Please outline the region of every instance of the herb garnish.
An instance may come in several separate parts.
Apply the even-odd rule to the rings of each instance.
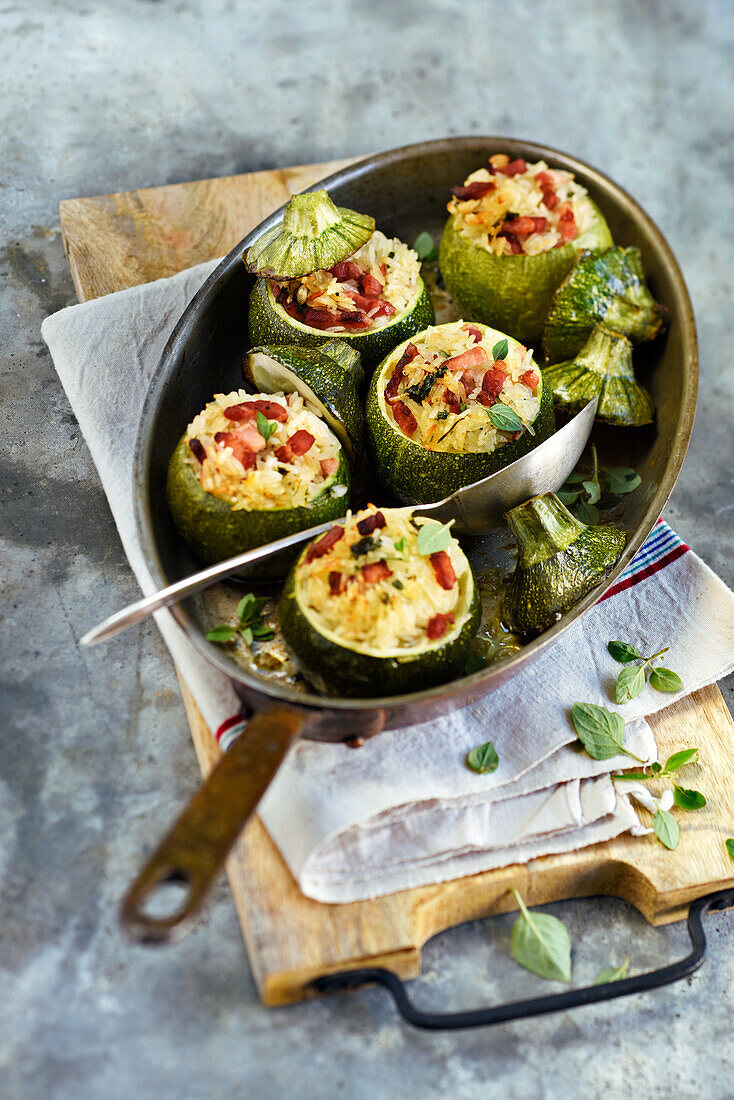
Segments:
[[[522,431],[524,427],[523,422],[515,411],[505,404],[499,403],[487,409],[489,418],[494,427],[500,430],[511,432]]]
[[[670,812],[658,807],[653,818],[653,829],[655,834],[662,844],[670,850],[675,850],[678,844],[680,833],[678,823]]]
[[[406,392],[417,404],[421,404],[428,397],[435,382],[443,377],[447,371],[448,367],[444,364],[434,371],[427,374],[420,383],[416,383],[408,387]]]
[[[269,422],[262,412],[258,410],[256,414],[256,422],[258,431],[265,441],[267,443],[270,437],[276,430],[278,426],[276,422]]]
[[[643,657],[634,646],[629,643],[618,641],[610,641],[607,647],[610,654],[616,661],[625,665],[617,679],[615,690],[615,699],[618,704],[624,704],[639,695],[647,682],[647,673],[650,672],[649,682],[651,687],[662,692],[675,692],[682,689],[682,682],[677,673],[660,666],[653,668],[651,663],[668,651],[670,647],[666,646],[649,657]],[[631,664],[640,659],[642,664]]]
[[[402,581],[397,579],[391,582],[392,586],[399,590],[404,590],[404,585]]]
[[[451,540],[451,532],[450,525],[431,522],[421,526],[418,533],[417,544],[418,553],[427,557],[434,553],[448,550]]]
[[[207,640],[220,644],[230,644],[240,635],[248,646],[252,645],[254,641],[265,641],[274,638],[274,631],[262,622],[262,612],[264,607],[268,602],[268,597],[255,597],[253,593],[247,593],[238,603],[236,612],[238,621],[236,626],[225,624],[220,625],[212,629],[207,635]]]
[[[350,547],[351,553],[356,557],[364,555],[373,550],[380,548],[380,542],[372,536],[368,535],[354,543]]]
[[[734,860],[734,838],[730,838],[725,841],[725,845],[729,855],[732,860]]]
[[[507,338],[503,338],[494,345],[492,351],[493,358],[495,361],[500,360],[505,360],[508,354],[509,348],[509,344]]]
[[[625,722],[620,715],[596,704],[575,702],[571,711],[572,721],[577,734],[588,754],[593,758],[599,760],[609,759],[622,753],[644,764],[643,760],[625,749],[623,743]]]
[[[449,409],[442,409],[437,415],[435,419],[441,421],[446,420],[449,414]]]
[[[629,965],[630,961],[628,955],[620,966],[615,968],[611,967],[603,969],[598,976],[594,984],[597,985],[615,981],[622,980],[628,977]]]
[[[418,254],[418,258],[422,261],[430,261],[436,259],[438,255],[438,251],[430,233],[423,231],[416,238],[413,245],[413,250]]]
[[[394,542],[394,550],[401,554],[405,553],[406,544],[406,540],[405,536],[400,536],[402,537]]]
[[[575,507],[577,518],[587,524],[597,524],[599,520],[599,510],[610,510],[620,505],[622,496],[635,490],[641,483],[641,478],[633,469],[625,467],[605,468],[599,467],[596,449],[592,444],[593,469],[591,475],[573,472],[556,495],[567,508]]]
[[[466,756],[466,763],[469,768],[479,774],[491,773],[496,770],[499,764],[499,757],[491,741],[489,741],[472,749]]]
[[[517,890],[513,889],[513,893],[521,911],[513,926],[511,937],[511,948],[513,957],[520,965],[544,979],[571,982],[571,943],[569,933],[565,926],[558,918],[546,913],[530,913]]]
[[[650,768],[650,772],[630,772],[612,775],[612,779],[634,781],[655,778],[667,778],[684,766],[695,761],[698,752],[698,748],[690,748],[673,753],[663,765],[654,762]],[[655,798],[655,813],[653,819],[653,829],[660,842],[671,851],[676,849],[679,839],[679,827],[672,814],[659,804]],[[707,803],[705,796],[700,792],[680,786],[672,780],[673,801],[679,808],[688,811],[693,811],[703,808]]]

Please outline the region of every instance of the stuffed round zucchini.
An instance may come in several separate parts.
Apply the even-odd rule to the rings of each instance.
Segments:
[[[189,425],[170,459],[166,490],[172,516],[183,538],[200,557],[212,563],[344,514],[348,502],[349,472],[340,442],[321,417],[307,407],[299,393],[249,394],[243,390],[217,395]],[[273,575],[279,565],[269,562],[248,572],[253,577]]]
[[[512,161],[503,153],[489,158],[489,166],[472,173],[461,186],[453,187],[448,218],[441,241],[439,262],[445,285],[468,316],[508,332],[525,344],[534,345],[540,340],[553,293],[570,270],[580,249],[602,252],[613,244],[607,223],[596,205],[569,171],[549,168],[545,162],[527,163],[521,159]]]
[[[373,226],[358,236],[338,233],[346,216],[366,217],[334,206],[325,191],[294,197],[288,205],[279,238],[272,241],[270,250],[254,252],[260,241],[247,253],[247,266],[260,276],[251,294],[249,312],[249,333],[252,344],[297,344],[314,347],[335,336],[347,341],[360,353],[365,370],[369,372],[395,345],[434,322],[435,318],[431,299],[420,275],[420,262],[416,253],[400,240],[388,238]],[[295,247],[308,238],[310,227],[318,240],[328,237],[328,243],[315,250]]]
[[[449,528],[431,519],[413,518],[410,509],[379,509],[372,507],[352,515],[305,548],[288,575],[279,606],[279,619],[285,644],[303,673],[322,691],[355,697],[383,696],[414,691],[437,685],[461,674],[480,621],[479,593],[470,565]]]
[[[441,500],[460,487],[482,479],[519,458],[554,433],[553,403],[530,351],[516,341],[487,326],[458,321],[431,328],[395,349],[374,372],[365,406],[373,461],[385,485],[407,504]]]

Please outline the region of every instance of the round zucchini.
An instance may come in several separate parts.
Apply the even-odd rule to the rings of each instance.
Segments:
[[[604,579],[618,561],[626,542],[626,533],[610,526],[586,526],[572,515],[554,494],[546,494],[530,500],[509,511],[505,517],[518,543],[518,558],[516,568],[504,597],[504,618],[510,629],[524,636],[533,636],[552,626],[567,611]]]
[[[431,298],[423,281],[419,276],[414,301],[406,310],[393,315],[388,324],[370,331],[329,333],[309,326],[290,316],[274,298],[268,279],[259,278],[250,296],[248,325],[250,342],[257,345],[294,344],[306,347],[322,347],[327,341],[337,338],[359,352],[364,370],[368,374],[397,344],[434,323],[435,315]]]
[[[373,463],[386,487],[405,503],[425,503],[441,500],[459,488],[487,477],[521,457],[553,434],[555,423],[551,394],[542,383],[542,375],[539,369],[541,391],[539,411],[533,424],[534,435],[526,430],[516,439],[505,443],[492,452],[481,451],[461,453],[431,450],[414,441],[404,434],[388,414],[385,389],[393,371],[410,341],[406,341],[391,352],[375,371],[369,387],[366,406],[367,427]],[[519,342],[483,324],[475,326],[494,343],[508,339],[509,347],[518,346]]]
[[[573,266],[580,250],[588,249],[596,253],[612,247],[613,241],[607,223],[597,206],[590,200],[595,216],[588,229],[572,242],[536,255],[498,255],[465,238],[454,226],[454,214],[448,218],[440,243],[439,264],[447,290],[465,312],[466,316],[507,332],[527,346],[538,346],[553,295]]]
[[[314,408],[341,442],[352,468],[363,454],[365,446],[364,412],[357,392],[356,381],[363,376],[359,354],[342,341],[330,340],[320,348],[309,348],[296,345],[273,345],[253,348],[243,360],[243,376],[259,393],[298,392],[310,407]]]
[[[571,413],[579,412],[594,396],[599,395],[596,420],[616,426],[639,426],[651,423],[654,416],[654,405],[650,394],[636,381],[632,363],[632,346],[626,337],[598,325],[594,329],[589,339],[574,359],[546,367],[542,372],[544,383],[552,394],[555,408]]]
[[[204,489],[190,459],[190,429],[186,430],[171,457],[167,473],[167,495],[170,512],[180,534],[197,556],[208,562],[215,562],[341,516],[348,506],[350,479],[348,465],[342,448],[338,449],[338,468],[325,482],[318,495],[307,504],[273,508],[235,508],[229,500]],[[293,559],[293,551],[242,571],[242,576],[254,579],[270,578],[284,575]],[[243,467],[242,477],[243,481],[249,476]]]
[[[304,597],[302,575],[309,548],[304,549],[288,574],[279,605],[279,620],[284,641],[295,662],[307,678],[323,693],[362,698],[402,694],[435,686],[462,674],[481,619],[479,590],[469,564],[456,543],[455,552],[466,566],[456,582],[459,588],[453,623],[443,636],[431,641],[426,634],[420,643],[409,647],[393,648],[383,654],[366,645],[348,645],[319,621]],[[404,511],[384,509],[384,515]],[[398,599],[402,594],[396,591],[391,598]],[[428,524],[441,525],[429,519]],[[356,524],[358,517],[350,518]]]

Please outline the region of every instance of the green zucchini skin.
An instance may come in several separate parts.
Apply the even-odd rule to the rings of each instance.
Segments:
[[[542,382],[540,410],[533,424],[535,436],[526,431],[516,440],[507,443],[493,453],[478,452],[462,454],[431,451],[408,438],[383,414],[381,397],[388,379],[388,372],[392,365],[384,361],[375,372],[369,387],[366,405],[366,416],[372,461],[383,483],[398,499],[407,504],[427,503],[443,499],[459,488],[489,476],[527,453],[555,432],[555,421],[551,394]]]
[[[282,344],[295,344],[306,347],[319,347],[336,337],[344,341],[360,353],[363,368],[368,377],[376,365],[398,344],[435,323],[435,313],[431,298],[423,280],[419,276],[415,302],[408,310],[386,325],[371,332],[329,334],[309,327],[289,316],[275,301],[267,280],[258,278],[250,297],[248,320],[250,343],[259,345]]]
[[[454,226],[453,214],[447,221],[440,244],[439,265],[447,290],[466,313],[467,319],[481,322],[508,333],[527,346],[538,347],[553,295],[573,266],[580,250],[585,249],[600,252],[612,246],[613,242],[607,223],[597,206],[593,204],[595,217],[589,229],[574,241],[536,256],[518,255],[496,255],[466,239]]]
[[[340,461],[338,469],[326,484],[321,494],[307,506],[274,509],[234,510],[228,502],[204,490],[186,458],[188,447],[184,433],[169,462],[167,478],[167,494],[170,511],[179,533],[198,557],[207,562],[216,562],[299,531],[342,516],[348,507],[349,493],[336,497],[329,491],[336,485],[350,486],[349,471],[343,452],[339,451]],[[252,579],[267,579],[285,575],[293,556],[292,551],[243,570],[240,575]]]
[[[278,614],[283,639],[295,663],[316,688],[326,694],[358,698],[380,697],[403,694],[436,686],[462,675],[481,617],[480,595],[473,573],[469,569],[469,577],[472,588],[468,619],[458,632],[451,634],[442,644],[405,658],[383,658],[356,652],[327,638],[317,630],[303,612],[298,602],[296,590],[296,573],[305,549],[288,574],[281,597]]]
[[[654,404],[648,391],[636,381],[632,363],[632,346],[628,339],[599,325],[595,327],[587,342],[575,358],[569,361],[548,366],[542,372],[544,383],[552,393],[555,408],[570,413],[577,413],[595,396],[599,396],[596,417],[598,421],[617,426],[636,427],[651,423],[654,418]]]
[[[619,559],[626,542],[625,532],[609,526],[586,526],[574,517],[554,494],[547,494],[524,503],[511,511],[505,516],[518,541],[518,563],[504,597],[504,619],[511,630],[528,638],[549,628],[567,611],[604,579]]]
[[[332,341],[321,348],[308,348],[295,345],[283,345],[254,347],[243,360],[243,376],[254,388],[256,392],[276,392],[265,388],[266,380],[257,368],[257,357],[261,355],[273,360],[288,372],[287,385],[284,392],[297,391],[308,400],[307,390],[311,391],[325,409],[322,415],[347,452],[352,469],[365,452],[366,434],[363,406],[357,391],[357,381],[364,377],[358,354],[345,344],[341,346],[347,353],[349,366],[346,370],[338,360],[327,353],[328,349],[337,345],[339,341]]]
[[[599,256],[583,252],[566,278],[554,295],[543,334],[543,345],[549,362],[569,361],[578,353],[591,335],[598,322],[637,343],[654,339],[663,328],[664,308],[654,300],[645,284],[640,251],[633,247],[614,247]]]

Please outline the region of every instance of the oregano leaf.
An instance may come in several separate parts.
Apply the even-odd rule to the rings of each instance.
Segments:
[[[663,845],[670,850],[675,850],[678,845],[680,832],[678,824],[673,815],[668,811],[658,808],[655,813],[653,819],[653,828],[656,836]]]
[[[594,480],[588,480],[583,482],[583,487],[588,495],[588,499],[587,504],[594,505],[599,501],[601,493],[598,481]]]
[[[511,432],[519,431],[523,430],[524,426],[522,421],[516,412],[508,406],[498,402],[487,410],[489,418],[493,426],[499,430]]]
[[[652,669],[650,680],[650,684],[655,690],[663,692],[676,692],[681,690],[683,686],[680,676],[676,673],[664,667],[657,667]]]
[[[628,955],[620,966],[615,968],[611,967],[603,969],[599,974],[594,984],[598,985],[620,980],[627,978],[629,969],[629,958]]]
[[[615,688],[615,701],[621,705],[638,696],[645,687],[646,677],[644,665],[626,665],[619,674]]]
[[[206,636],[207,640],[219,644],[228,644],[235,640],[237,636],[237,631],[234,627],[226,625],[219,625],[208,632]]]
[[[417,540],[417,548],[420,555],[428,556],[437,552],[448,550],[451,540],[451,530],[449,525],[431,522],[425,524],[420,527]]]
[[[472,770],[480,774],[490,773],[496,770],[499,764],[499,757],[491,741],[485,743],[474,748],[467,754],[466,759],[467,766]]]
[[[705,796],[701,793],[691,789],[687,789],[674,784],[674,800],[676,805],[680,808],[689,811],[694,811],[705,807],[707,803]]]
[[[277,428],[277,423],[269,421],[262,412],[258,410],[256,414],[256,422],[258,431],[265,441],[267,443],[270,437]]]
[[[420,261],[430,261],[437,258],[438,252],[433,237],[426,231],[422,231],[416,238],[413,245],[413,249],[418,255]]]
[[[572,708],[571,714],[574,727],[587,752],[592,758],[600,760],[612,758],[623,751],[624,721],[621,715],[594,704],[575,702]]]
[[[618,641],[610,641],[607,646],[610,655],[619,663],[625,664],[641,657],[637,649],[629,643]]]
[[[598,524],[599,518],[599,511],[595,506],[582,500],[577,507],[577,518],[583,523],[589,525],[594,525]]]
[[[518,892],[513,890],[521,911],[513,926],[511,937],[511,947],[513,958],[523,967],[542,978],[549,980],[571,981],[571,943],[569,934],[564,924],[557,918],[549,914],[529,912]]]
[[[731,859],[734,860],[734,838],[728,838],[725,842],[726,849]]]
[[[508,338],[503,338],[494,345],[492,351],[493,358],[495,361],[500,360],[505,360],[508,354],[509,348]]]
[[[693,761],[698,752],[698,748],[689,748],[691,749],[681,750],[671,755],[667,760],[663,769],[663,774],[671,774],[686,764]]]

